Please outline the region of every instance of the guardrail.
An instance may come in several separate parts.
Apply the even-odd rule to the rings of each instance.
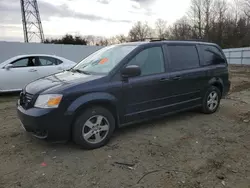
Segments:
[[[235,49],[225,49],[223,50],[227,59],[227,60],[229,64],[244,65],[250,65],[250,48],[237,48]]]

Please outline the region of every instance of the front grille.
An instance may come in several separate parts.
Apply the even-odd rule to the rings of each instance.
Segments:
[[[33,95],[29,93],[25,93],[25,97],[27,102],[30,103],[32,101]]]
[[[31,107],[32,105],[32,103],[33,95],[29,93],[22,91],[20,94],[20,105],[26,109]]]

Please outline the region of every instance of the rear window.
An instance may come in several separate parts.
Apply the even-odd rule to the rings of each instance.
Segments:
[[[168,49],[170,58],[170,67],[172,71],[174,71],[190,69],[199,67],[199,58],[197,50],[195,45],[183,45],[179,44],[181,45],[168,45]]]
[[[225,63],[225,60],[223,55],[221,51],[215,46],[205,45],[201,45],[201,48],[203,52],[204,58],[204,65],[212,65],[220,63]]]

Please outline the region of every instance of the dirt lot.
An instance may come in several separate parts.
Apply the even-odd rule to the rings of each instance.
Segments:
[[[62,144],[53,144],[37,140],[22,130],[16,117],[15,106],[16,96],[0,96],[0,188],[12,187],[37,188],[66,188],[75,187],[88,188],[92,187],[111,188],[134,187],[148,187],[152,188],[163,187],[198,188],[229,187],[250,188],[250,182],[250,67],[232,67],[230,76],[232,83],[232,89],[229,96],[222,101],[221,107],[218,112],[212,115],[204,115],[194,111],[179,114],[159,120],[132,126],[117,131],[109,144],[102,148],[90,151],[83,150],[72,143]]]

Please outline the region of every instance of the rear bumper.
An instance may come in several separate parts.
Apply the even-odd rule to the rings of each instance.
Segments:
[[[46,139],[46,140],[55,142],[58,141],[66,141],[70,139],[71,135],[71,118],[68,116],[64,115],[64,113],[60,112],[59,109],[47,109],[31,108],[26,110],[21,106],[17,103],[17,111],[18,117],[20,120],[23,127],[27,132],[31,132],[37,137],[41,139]]]

